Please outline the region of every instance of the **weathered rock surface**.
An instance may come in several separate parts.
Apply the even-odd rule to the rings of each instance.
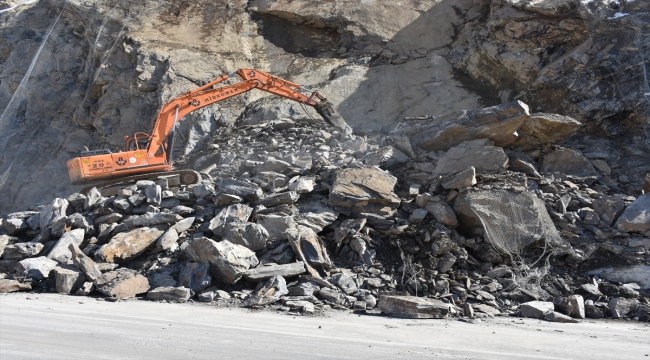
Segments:
[[[253,251],[261,250],[266,247],[266,243],[269,238],[269,234],[264,226],[255,223],[245,222],[246,223],[238,222],[231,222],[226,225],[226,229],[224,239],[230,241],[231,243],[241,245]]]
[[[546,313],[554,311],[554,305],[552,302],[534,301],[521,304],[519,308],[523,317],[542,319],[544,318]]]
[[[450,312],[450,305],[439,300],[433,299],[428,299],[410,296],[401,296],[383,295],[379,297],[378,305],[380,310],[384,313],[391,316],[406,318],[414,318],[418,319],[433,318],[438,319],[447,317]]]
[[[53,271],[56,283],[56,288],[58,293],[63,294],[68,294],[76,292],[86,281],[86,278],[83,272],[77,268],[73,266],[65,265],[59,265]]]
[[[460,143],[459,145],[450,149],[440,159],[432,174],[435,176],[450,175],[465,170],[470,167],[474,167],[478,172],[498,172],[507,168],[509,159],[502,148],[494,146],[490,140],[486,139],[479,139]]]
[[[221,236],[221,237],[225,235],[226,225],[232,222],[244,222],[248,221],[252,213],[253,209],[247,205],[243,204],[236,204],[222,209],[210,222],[209,229],[216,235]]]
[[[175,214],[159,213],[146,213],[148,214],[132,216],[122,221],[122,223],[126,225],[130,228],[143,227],[151,227],[160,224],[174,224],[178,222],[183,219],[181,216]]]
[[[624,317],[629,313],[634,310],[638,307],[638,303],[636,299],[629,299],[619,297],[613,298],[609,301],[609,306],[612,314],[612,318],[616,319]]]
[[[306,273],[304,262],[299,262],[289,264],[279,265],[261,266],[254,269],[251,269],[245,272],[244,276],[247,280],[251,281],[256,282],[269,279],[275,276],[281,276],[285,278],[292,277]]]
[[[83,229],[75,229],[65,233],[55,244],[50,250],[47,255],[49,259],[55,260],[61,263],[66,263],[73,257],[68,246],[72,245],[78,246],[83,242],[85,233]]]
[[[188,263],[179,274],[178,279],[178,286],[190,289],[193,293],[197,293],[209,287],[211,283],[212,279],[209,271],[210,267],[210,263]]]
[[[146,293],[150,288],[148,279],[145,277],[132,270],[124,268],[119,268],[119,269],[105,273],[99,278],[96,280],[95,285],[98,291],[107,296],[122,299],[135,297],[138,294]]]
[[[230,243],[229,241],[225,240],[218,242],[205,238],[192,239],[185,249],[185,251],[189,259],[196,262],[206,262],[210,263],[211,274],[218,280],[226,283],[233,284],[240,280],[246,271],[252,267],[257,266],[259,262],[254,252],[243,246]]]
[[[512,146],[524,149],[533,149],[548,144],[557,144],[561,143],[575,133],[580,128],[581,123],[571,117],[554,114],[536,113],[526,119],[517,131],[519,137]]]
[[[151,228],[147,227],[143,227],[124,233],[119,233],[112,238],[108,244],[102,246],[95,254],[96,257],[107,262],[115,262],[116,259],[125,260],[131,259],[141,254],[159,238],[165,231],[155,227]]]
[[[437,150],[448,150],[466,141],[485,138],[492,140],[494,144],[501,147],[509,145],[515,142],[517,138],[514,134],[530,116],[528,106],[522,102],[516,101],[511,103],[475,110],[457,112],[437,117],[409,120],[401,122],[393,131],[394,134],[408,136],[412,145],[428,151]]]
[[[352,211],[359,212],[368,212],[380,214],[390,214],[400,204],[400,200],[393,191],[397,180],[395,177],[384,171],[375,167],[369,166],[357,169],[345,169],[337,171],[330,195],[330,204],[334,207],[338,207]]]
[[[650,192],[649,194],[645,194],[636,199],[633,203],[628,206],[618,219],[616,226],[620,231],[644,233],[650,229]]]
[[[102,275],[99,269],[94,261],[89,257],[84,254],[76,245],[70,243],[69,248],[71,252],[71,258],[75,266],[83,272],[88,280],[92,281],[96,281]]]
[[[57,262],[50,259],[44,256],[33,258],[24,259],[18,262],[17,268],[17,272],[22,275],[33,279],[40,280],[47,278],[57,265]]]
[[[8,260],[21,260],[26,258],[35,256],[40,253],[43,248],[43,244],[37,243],[15,243],[17,244],[8,245],[4,248],[4,252],[3,259]]]
[[[152,290],[147,293],[147,299],[152,300],[163,300],[183,303],[187,301],[191,297],[191,293],[190,289],[181,286],[179,287],[159,287]]]
[[[32,289],[31,285],[22,283],[16,280],[4,279],[0,279],[0,293],[8,293],[20,291],[27,291]]]
[[[593,176],[597,175],[597,172],[589,160],[582,155],[579,151],[571,149],[561,149],[552,152],[544,156],[544,159],[540,170],[544,173],[557,173],[576,176]]]

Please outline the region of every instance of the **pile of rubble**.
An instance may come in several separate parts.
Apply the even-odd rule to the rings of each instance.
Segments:
[[[596,153],[558,146],[581,126],[573,119],[551,114],[529,114],[526,104],[515,102],[486,109],[405,120],[389,136],[347,137],[321,124],[281,120],[220,130],[202,150],[180,161],[181,166],[200,170],[205,178],[197,185],[181,186],[178,177],[170,176],[123,186],[79,193],[3,217],[0,232],[0,292],[45,291],[120,299],[143,296],[147,299],[185,302],[189,300],[224,305],[309,313],[335,308],[419,318],[476,317],[514,314],[565,322],[587,317],[629,317],[643,321],[650,320],[649,283],[617,282],[592,272],[604,266],[648,268],[650,240],[650,178],[642,186],[627,178]]]

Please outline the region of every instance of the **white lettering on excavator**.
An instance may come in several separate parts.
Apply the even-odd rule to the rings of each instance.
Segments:
[[[209,101],[218,99],[226,95],[234,94],[235,93],[237,89],[233,89],[219,94],[207,97],[203,100],[206,102],[210,102]]]

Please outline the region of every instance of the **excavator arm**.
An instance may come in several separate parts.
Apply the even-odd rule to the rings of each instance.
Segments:
[[[347,135],[351,134],[352,130],[337,112],[329,101],[316,92],[302,87],[296,84],[254,69],[242,69],[221,77],[205,85],[181,95],[167,103],[161,108],[151,134],[137,133],[132,137],[126,137],[126,149],[115,154],[106,149],[82,152],[79,157],[71,159],[67,162],[70,179],[73,184],[104,180],[111,180],[109,184],[117,184],[121,179],[132,180],[142,179],[153,173],[164,173],[168,174],[172,171],[174,130],[177,122],[190,113],[204,107],[254,89],[258,89],[311,106],[327,121]],[[200,178],[199,174],[190,170],[175,171],[180,176],[183,184],[196,183]],[[215,88],[213,87],[235,75],[240,77],[244,80],[235,84]],[[309,97],[303,93],[310,93]]]
[[[352,129],[336,111],[330,102],[317,92],[304,88],[299,85],[255,69],[240,69],[237,71],[223,76],[203,86],[181,95],[167,103],[162,107],[157,117],[148,147],[149,152],[162,146],[166,138],[174,129],[176,123],[186,115],[201,108],[238,95],[254,89],[258,89],[311,106],[328,122],[348,135],[352,133]],[[230,78],[236,74],[244,80],[235,84],[214,88],[214,86]],[[311,92],[308,97],[301,92]]]

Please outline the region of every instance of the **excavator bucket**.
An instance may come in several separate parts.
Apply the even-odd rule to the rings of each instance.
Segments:
[[[321,117],[333,126],[339,129],[347,136],[352,134],[353,130],[346,122],[343,118],[335,109],[332,103],[326,100],[323,100],[314,107]]]

